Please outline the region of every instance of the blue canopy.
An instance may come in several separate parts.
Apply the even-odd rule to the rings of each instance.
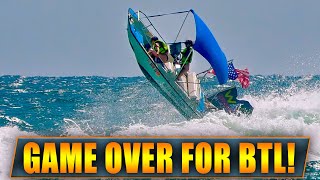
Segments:
[[[226,83],[228,79],[228,71],[227,60],[224,53],[222,51],[214,37],[212,33],[207,26],[196,13],[192,10],[191,11],[194,16],[196,27],[196,39],[194,45],[194,49],[204,57],[210,64],[214,70],[218,79],[219,83],[222,84]]]

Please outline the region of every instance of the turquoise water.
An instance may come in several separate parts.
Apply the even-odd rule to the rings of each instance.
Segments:
[[[300,77],[274,75],[270,76],[263,76],[257,75],[251,77],[252,84],[248,89],[239,91],[240,97],[251,102],[255,109],[251,117],[239,117],[228,115],[224,112],[215,112],[207,114],[204,118],[187,121],[156,91],[144,77],[120,77],[116,78],[100,77],[40,77],[0,76],[0,138],[2,143],[0,147],[0,159],[4,159],[4,163],[0,163],[0,179],[8,179],[11,162],[11,156],[14,146],[16,136],[23,135],[43,135],[50,136],[73,135],[224,135],[266,136],[283,135],[302,135],[312,137],[308,157],[307,169],[305,176],[315,178],[320,176],[320,76],[304,76]],[[212,86],[217,84],[216,80],[209,78],[202,81],[205,92],[209,92]]]

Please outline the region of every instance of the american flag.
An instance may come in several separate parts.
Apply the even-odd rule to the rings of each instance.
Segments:
[[[210,74],[216,75],[215,71],[212,69],[211,69],[206,72]]]
[[[228,67],[228,77],[230,80],[234,80],[238,78],[238,75],[236,71],[235,70],[234,66],[232,62],[229,62]]]
[[[247,68],[243,70],[238,69],[234,68],[232,61],[228,63],[228,79],[233,80],[239,79],[238,80],[243,88],[248,88],[250,84],[249,77],[249,73]],[[207,72],[215,75],[215,71],[212,69]]]
[[[249,77],[249,73],[247,68],[243,70],[235,69],[238,75],[238,79],[240,83],[242,86],[242,88],[248,88],[250,84]]]

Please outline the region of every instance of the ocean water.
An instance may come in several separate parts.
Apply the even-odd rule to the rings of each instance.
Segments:
[[[12,154],[17,136],[28,135],[58,136],[73,135],[99,135],[133,135],[137,136],[146,135],[189,135],[205,136],[209,135],[220,136],[236,135],[247,136],[274,136],[278,135],[293,136],[299,135],[310,136],[311,140],[305,178],[320,178],[320,76],[282,76],[278,75],[266,76],[257,75],[251,77],[251,85],[248,89],[239,91],[239,98],[249,100],[255,109],[251,117],[229,115],[222,111],[210,113],[201,119],[185,120],[172,105],[158,93],[144,77],[119,77],[115,78],[101,77],[40,77],[0,76],[0,160],[0,179],[9,179]],[[203,79],[204,92],[209,92],[217,82],[213,79]]]

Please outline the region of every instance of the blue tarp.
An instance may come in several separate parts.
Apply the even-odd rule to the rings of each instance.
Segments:
[[[196,27],[196,39],[194,45],[194,49],[204,57],[210,64],[214,70],[218,79],[219,83],[222,84],[226,83],[228,79],[228,71],[227,60],[224,53],[222,51],[214,37],[212,33],[207,26],[196,13],[192,10],[191,11],[194,16]]]

